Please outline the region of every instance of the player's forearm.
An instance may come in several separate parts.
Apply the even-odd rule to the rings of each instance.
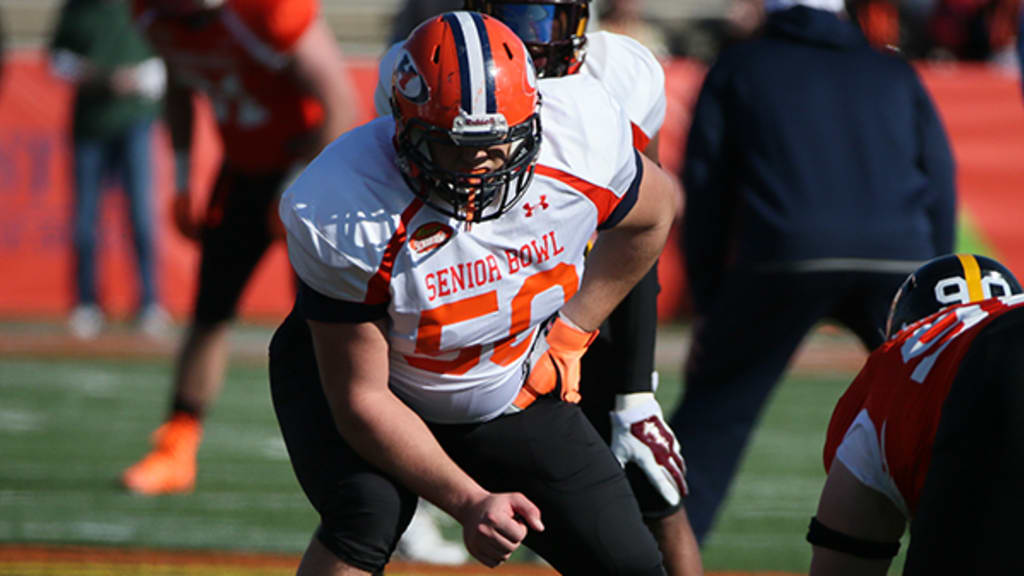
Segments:
[[[610,341],[610,353],[620,360],[608,369],[614,370],[611,381],[617,383],[616,393],[653,392],[652,374],[654,370],[654,352],[657,328],[657,298],[659,290],[656,264],[639,282],[609,316],[607,323],[609,329],[614,336]]]
[[[356,98],[348,77],[342,70],[338,70],[334,79],[327,83],[321,96],[325,104],[325,120],[318,145],[318,152],[324,148],[339,136],[355,126],[357,109]]]
[[[348,395],[343,401],[335,400],[331,402],[340,433],[363,458],[398,480],[408,488],[430,501],[456,518],[461,519],[470,506],[489,494],[454,463],[443,450],[425,423],[390,391],[385,390]]]
[[[562,313],[583,330],[594,331],[627,294],[652,267],[663,249],[673,221],[678,197],[675,180],[649,159],[639,156],[643,164],[643,172],[636,202],[628,214],[613,228],[601,232],[587,260],[580,290],[563,308]]]
[[[639,281],[652,267],[663,249],[671,223],[671,214],[666,211],[665,217],[645,228],[615,228],[601,233],[586,261],[586,266],[579,292],[567,302],[562,312],[581,328],[588,331],[596,329]]]
[[[310,157],[314,156],[340,135],[355,126],[357,107],[357,100],[340,50],[331,31],[323,20],[316,20],[297,43],[295,51],[296,70],[300,81],[322,104],[325,116],[314,149],[310,151]]]

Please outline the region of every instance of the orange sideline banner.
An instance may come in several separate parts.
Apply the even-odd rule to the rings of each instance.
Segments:
[[[13,53],[5,63],[0,98],[0,319],[60,318],[73,306],[73,265],[70,224],[72,200],[68,124],[70,117],[71,89],[49,74],[44,55],[37,52]],[[1024,187],[1024,116],[1018,79],[984,67],[946,66],[920,70],[939,107],[955,149],[961,198],[985,237],[1011,268],[1024,273],[1024,231],[1016,225],[1015,194]],[[172,182],[169,139],[162,127],[154,131],[153,168],[158,281],[162,301],[177,319],[188,317],[192,304],[198,260],[198,248],[180,237],[171,225],[169,208]],[[118,186],[104,195],[99,218],[97,250],[100,302],[114,317],[130,317],[138,299],[133,250],[125,203]],[[677,172],[693,107],[704,69],[701,64],[679,60],[666,63],[668,110],[659,145],[664,167]],[[242,299],[241,314],[248,319],[277,321],[287,313],[292,303],[292,278],[283,246],[275,246],[259,268]],[[219,143],[209,110],[201,106],[196,134],[193,179],[202,206],[220,161]],[[685,280],[675,232],[660,261],[659,315],[665,320],[685,311]],[[359,95],[363,121],[372,118],[372,94],[376,79],[376,62],[371,60],[351,60],[348,71]]]

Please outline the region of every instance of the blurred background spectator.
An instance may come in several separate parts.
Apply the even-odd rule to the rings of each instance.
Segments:
[[[1020,0],[847,0],[847,11],[876,46],[891,45],[912,58],[987,61],[997,55],[1012,56]],[[707,62],[713,59],[723,45],[755,33],[763,19],[762,0],[595,0],[595,29],[604,28],[634,36],[660,53],[661,47],[671,56],[684,56]],[[323,16],[351,56],[379,55],[393,42],[406,36],[411,29],[429,15],[461,7],[461,0],[379,0],[370,3],[353,0],[328,0],[323,3]],[[50,34],[60,4],[55,0],[24,1],[20,0],[0,0],[0,7],[7,10],[6,18],[12,45],[31,45]],[[633,22],[642,32],[631,32],[619,27],[621,22]],[[641,37],[653,29],[661,41]]]
[[[688,283],[692,290],[695,315],[693,341],[685,369],[684,399],[670,421],[686,453],[691,491],[686,505],[695,534],[702,540],[710,528],[764,404],[797,347],[820,320],[831,318],[851,330],[869,351],[881,344],[886,310],[898,286],[922,261],[953,250],[956,197],[952,155],[944,129],[926,91],[911,66],[896,54],[877,52],[842,14],[842,0],[768,0],[763,34],[725,49],[705,76],[689,133],[682,176],[686,199],[683,228]]]
[[[167,325],[168,317],[158,302],[154,266],[154,236],[152,220],[150,148],[152,124],[166,85],[166,70],[134,28],[127,3],[119,0],[68,0],[61,9],[51,49],[53,74],[75,85],[71,132],[74,182],[73,229],[76,301],[68,321],[71,334],[82,339],[96,338],[104,325],[104,314],[98,302],[96,274],[96,255],[98,210],[107,175],[116,175],[127,197],[137,263],[139,298],[136,320],[144,333],[157,337]]]
[[[659,25],[646,16],[644,0],[600,0],[594,3],[597,10],[597,17],[595,21],[598,25],[594,29],[599,29],[631,37],[645,46],[660,58],[668,56],[669,52],[666,35]]]
[[[907,57],[918,59],[1003,62],[1013,54],[1020,0],[848,0],[847,9],[871,43],[877,47],[887,46],[900,49]]]

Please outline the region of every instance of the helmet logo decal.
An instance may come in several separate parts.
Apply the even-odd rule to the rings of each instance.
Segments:
[[[453,234],[453,229],[446,224],[438,222],[429,222],[419,227],[411,236],[409,242],[410,249],[419,254],[425,253],[441,247],[450,239]]]
[[[937,281],[934,288],[936,301],[943,305],[964,304],[998,296],[1007,296],[1013,293],[1009,284],[1003,277],[995,275],[987,275],[976,279],[973,286],[970,278],[966,279],[958,276],[954,276]]]
[[[427,84],[418,69],[411,55],[407,50],[403,50],[394,71],[393,82],[395,89],[411,102],[421,104],[429,100],[429,90]]]

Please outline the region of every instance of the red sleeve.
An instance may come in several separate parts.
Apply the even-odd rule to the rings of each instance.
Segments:
[[[283,52],[289,51],[315,20],[319,9],[318,0],[235,0],[230,4],[247,26],[265,42],[276,50]]]
[[[631,126],[633,138],[633,145],[635,149],[642,152],[645,150],[651,139],[637,124],[631,122]]]
[[[823,454],[824,465],[826,473],[829,471],[837,451],[849,428],[865,404],[871,387],[873,367],[870,356],[868,361],[837,403],[829,422]]]

